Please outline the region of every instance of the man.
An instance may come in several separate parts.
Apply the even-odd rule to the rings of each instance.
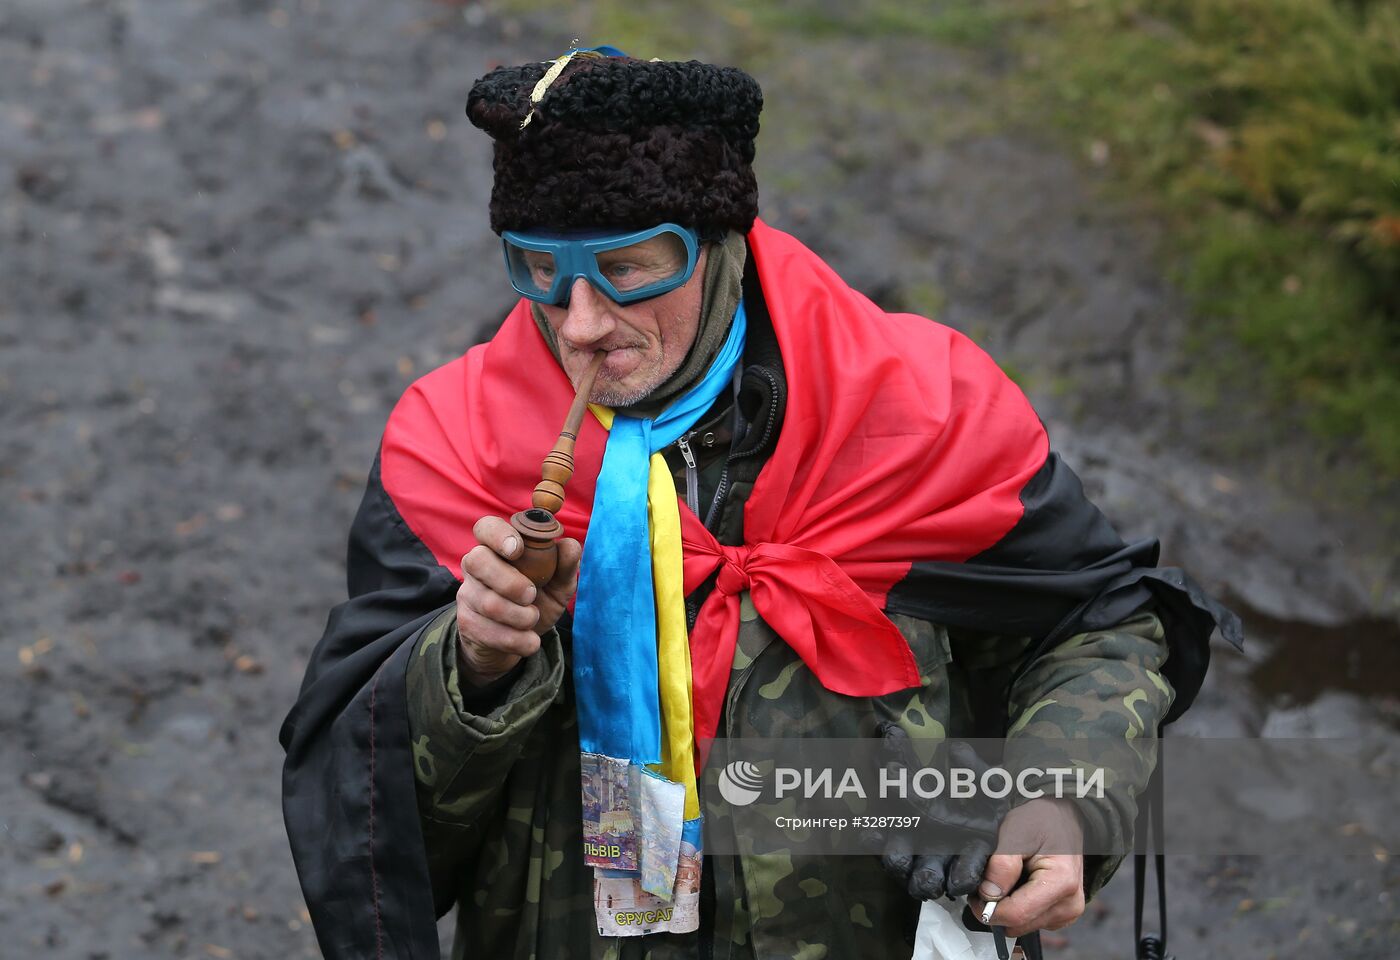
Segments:
[[[435,918],[458,906],[455,957],[882,957],[908,955],[921,898],[977,888],[974,905],[997,900],[996,920],[1013,935],[1072,923],[1118,862],[1071,852],[1085,834],[1101,849],[1122,849],[1155,757],[1151,737],[1195,696],[1215,620],[1233,637],[1238,624],[1177,571],[1155,569],[1156,542],[1125,545],[1088,501],[1018,389],[967,339],[926,319],[882,313],[794,239],[759,223],[752,163],[762,93],[744,72],[698,63],[644,62],[604,48],[492,72],[472,88],[467,116],[496,140],[491,227],[503,237],[507,277],[523,298],[493,340],[415,383],[393,413],[350,536],[348,601],[334,610],[285,727],[284,810],[302,884],[326,956],[436,957]],[[1136,761],[1098,802],[1035,800],[1011,810],[1000,830],[1043,839],[1048,853],[999,853],[956,882],[937,859],[850,857],[838,862],[777,851],[702,857],[697,770],[709,737],[876,737],[886,730],[923,738],[1036,735],[1141,739]],[[562,508],[558,571],[537,586],[515,569],[521,538],[506,518],[524,506],[585,367],[604,353]],[[734,827],[713,809],[704,834]]]

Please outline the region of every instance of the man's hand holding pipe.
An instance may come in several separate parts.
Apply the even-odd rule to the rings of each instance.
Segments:
[[[555,625],[576,590],[582,547],[575,538],[558,539],[558,566],[554,577],[539,589],[511,564],[523,553],[522,539],[506,519],[488,515],[477,521],[472,530],[479,544],[461,558],[463,581],[457,593],[456,608],[459,642],[459,661],[466,681],[480,687],[508,673],[520,660],[538,651],[541,636]]]

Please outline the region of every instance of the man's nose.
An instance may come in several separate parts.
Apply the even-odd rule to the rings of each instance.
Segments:
[[[559,330],[559,337],[574,346],[582,349],[599,342],[613,331],[616,325],[607,298],[593,287],[585,277],[577,277],[572,284],[565,320]]]

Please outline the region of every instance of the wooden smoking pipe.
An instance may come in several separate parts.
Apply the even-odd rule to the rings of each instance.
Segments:
[[[531,507],[513,515],[509,521],[521,537],[524,547],[520,558],[512,564],[540,587],[554,577],[558,563],[557,540],[563,533],[563,528],[554,515],[564,504],[564,486],[572,475],[574,466],[573,455],[578,433],[597,374],[606,356],[606,351],[597,351],[583,374],[558,439],[541,464],[542,481],[533,490]]]

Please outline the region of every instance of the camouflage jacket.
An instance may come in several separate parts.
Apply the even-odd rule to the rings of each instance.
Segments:
[[[455,889],[458,911],[453,957],[578,958],[830,958],[899,956],[910,951],[919,905],[874,857],[823,858],[775,852],[705,857],[701,929],[693,934],[604,939],[595,932],[591,869],[582,863],[579,749],[566,631],[551,631],[497,704],[474,714],[463,701],[456,674],[455,614],[448,608],[425,630],[408,672],[411,731],[423,830],[434,886]],[[978,691],[1004,690],[1029,641],[953,635],[939,625],[897,615],[892,617],[911,644],[921,671],[921,687],[874,699],[854,699],[825,691],[788,646],[763,623],[745,597],[738,648],[728,689],[721,737],[873,737],[879,720],[894,720],[918,737],[969,736],[980,729],[979,705],[1013,722],[1014,736],[1137,737],[1139,767],[1119,774],[1103,801],[1083,801],[1086,828],[1111,837],[1131,830],[1138,795],[1156,759],[1151,737],[1170,703],[1170,689],[1157,673],[1166,655],[1159,619],[1147,613],[1113,630],[1077,635],[1037,658],[1004,699],[995,695],[978,703]],[[1091,896],[1113,873],[1117,859],[1087,858],[1085,887]],[[729,826],[710,813],[706,834]]]
[[[583,864],[579,748],[567,624],[545,636],[542,648],[492,693],[464,693],[457,676],[455,608],[448,606],[422,632],[407,671],[409,721],[421,822],[436,900],[458,904],[453,958],[755,958],[886,957],[908,955],[920,905],[872,856],[835,859],[766,851],[704,858],[699,932],[602,939],[594,921],[592,869]],[[1032,638],[977,634],[906,615],[890,614],[916,654],[922,686],[871,700],[845,697],[824,689],[790,647],[764,623],[744,594],[739,637],[719,737],[874,737],[880,721],[896,721],[917,738],[976,736],[1128,738],[1135,743],[1133,769],[1119,770],[1104,799],[1080,805],[1087,833],[1121,849],[1155,760],[1154,736],[1172,701],[1172,689],[1160,672],[1168,654],[1160,619],[1146,611],[1109,630],[1081,633],[1037,654],[1024,671]],[[758,385],[751,398],[741,393],[736,419],[702,423],[688,440],[702,458],[688,478],[681,457],[667,450],[680,489],[699,487],[693,500],[712,504],[706,520],[722,543],[743,543],[743,505],[782,417],[781,370],[773,356],[751,343],[746,387]],[[1085,890],[1090,896],[1114,873],[1117,858],[1088,857]],[[705,833],[733,828],[710,809]]]

